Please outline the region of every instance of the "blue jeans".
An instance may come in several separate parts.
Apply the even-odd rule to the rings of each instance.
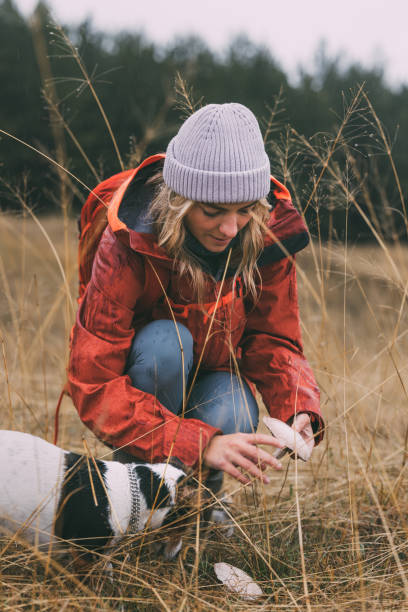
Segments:
[[[174,322],[169,320],[157,320],[148,324],[136,334],[129,353],[126,372],[130,377],[134,386],[153,395],[169,410],[175,414],[181,414],[183,402],[183,376],[185,382],[187,401],[184,417],[198,419],[220,429],[225,434],[238,432],[251,433],[256,431],[258,423],[258,405],[246,382],[241,380],[232,372],[199,372],[192,389],[189,394],[189,384],[194,373],[193,362],[193,338],[186,326],[177,323],[184,354],[184,373],[182,366],[182,355]],[[210,475],[208,484],[214,492],[222,486],[222,473],[215,472]]]

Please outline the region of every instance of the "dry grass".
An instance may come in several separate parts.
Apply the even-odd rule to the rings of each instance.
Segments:
[[[211,570],[214,562],[227,559],[251,574],[265,590],[265,601],[250,606],[261,609],[372,610],[403,609],[406,592],[407,548],[407,481],[404,449],[406,442],[406,384],[407,320],[405,307],[401,308],[404,290],[378,247],[357,247],[347,252],[343,246],[322,247],[321,268],[316,269],[313,251],[321,249],[318,243],[298,258],[302,320],[306,351],[319,381],[327,427],[326,437],[308,464],[298,465],[288,460],[286,474],[273,473],[270,486],[239,487],[230,479],[226,488],[234,493],[234,519],[237,525],[233,539],[225,539],[219,530],[201,534],[199,560],[195,569],[195,536],[194,532],[177,562],[170,563],[154,556],[147,544],[141,549],[138,537],[131,553],[127,542],[114,555],[114,586],[106,583],[95,568],[93,579],[84,585],[77,581],[69,563],[47,567],[47,552],[27,548],[21,543],[12,542],[0,559],[2,598],[6,609],[89,610],[115,609],[224,610],[243,610],[243,602],[232,595],[226,595]],[[57,260],[39,227],[30,218],[4,215],[0,218],[1,335],[2,351],[1,427],[19,429],[52,439],[52,418],[58,394],[64,382],[68,337],[74,315]],[[100,457],[108,452],[82,425],[69,399],[63,403],[60,438],[60,446],[82,452],[84,434],[93,453]],[[69,223],[69,267],[65,266],[63,225],[59,216],[40,220],[56,249],[75,297],[76,289],[75,261],[77,241],[75,223]],[[407,279],[408,252],[404,247],[388,251],[402,277]],[[298,522],[300,516],[305,565],[302,575]],[[318,304],[307,282],[324,298],[324,308]],[[11,541],[6,535],[1,541],[1,548]],[[304,573],[308,588],[305,597]]]
[[[407,485],[407,372],[408,326],[406,305],[408,250],[396,240],[392,247],[382,240],[380,223],[359,177],[353,149],[348,146],[348,135],[364,129],[364,123],[376,131],[376,144],[389,159],[401,207],[405,211],[390,147],[374,110],[360,87],[346,107],[343,120],[333,137],[308,142],[292,130],[274,151],[275,161],[296,202],[302,207],[316,206],[321,194],[331,194],[329,204],[355,208],[365,220],[375,239],[372,246],[314,242],[308,250],[298,256],[299,290],[305,350],[318,379],[327,428],[325,438],[308,463],[300,465],[288,459],[284,473],[271,473],[271,485],[239,486],[230,479],[225,486],[234,496],[235,535],[228,540],[219,529],[190,534],[178,559],[170,563],[155,555],[141,536],[125,542],[108,558],[113,563],[113,585],[100,573],[108,559],[103,556],[87,581],[79,581],[67,557],[61,561],[7,534],[0,538],[0,596],[3,610],[213,610],[366,610],[403,610],[408,606]],[[68,215],[68,185],[61,179],[62,215],[39,220],[25,208],[21,216],[0,216],[0,389],[1,427],[23,430],[52,440],[54,409],[65,378],[69,333],[75,313],[77,228]],[[248,572],[262,587],[266,597],[251,605],[226,592],[214,577],[213,562],[228,561]],[[107,457],[107,449],[83,427],[69,399],[63,402],[59,443],[67,449],[83,452],[83,436],[94,456]],[[316,178],[308,195],[298,193],[294,171],[299,150],[310,159],[310,174]],[[359,186],[367,207],[363,210],[350,184],[351,174]],[[65,162],[62,153],[58,158],[58,173]],[[341,150],[344,168],[335,156]]]

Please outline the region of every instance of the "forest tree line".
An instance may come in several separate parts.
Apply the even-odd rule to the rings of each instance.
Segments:
[[[364,211],[374,215],[377,231],[386,239],[406,239],[403,195],[408,191],[408,85],[393,89],[387,84],[382,68],[365,68],[358,64],[343,66],[340,57],[329,58],[322,49],[313,71],[302,71],[294,86],[267,48],[242,36],[236,38],[222,55],[214,52],[197,36],[179,39],[164,47],[149,41],[139,32],[120,32],[114,35],[98,31],[87,21],[78,26],[66,28],[53,24],[46,5],[40,3],[31,19],[25,19],[11,0],[0,0],[1,129],[38,150],[33,150],[4,133],[0,133],[0,210],[20,209],[23,201],[38,212],[56,212],[63,200],[75,214],[86,197],[87,189],[124,168],[133,167],[149,154],[163,151],[186,115],[201,104],[237,101],[247,105],[259,119],[271,160],[273,174],[296,192],[295,203],[302,209],[304,201],[308,201],[306,216],[313,235],[343,237],[345,233],[347,198],[334,194],[333,181],[322,179],[316,152],[321,151],[322,159],[333,146],[331,161],[337,163],[356,198]],[[346,233],[353,239],[369,238],[372,234],[362,216],[350,207]],[[353,100],[357,106],[348,116]]]

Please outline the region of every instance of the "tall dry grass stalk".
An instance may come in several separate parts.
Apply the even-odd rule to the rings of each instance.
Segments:
[[[213,562],[226,560],[250,573],[262,587],[266,596],[251,607],[264,610],[401,610],[407,608],[407,522],[407,368],[408,330],[407,307],[408,250],[396,231],[391,241],[385,240],[381,221],[367,186],[348,132],[355,134],[355,124],[376,126],[376,142],[390,162],[403,219],[403,231],[407,226],[405,206],[390,146],[380,121],[362,87],[356,89],[333,136],[308,140],[289,127],[275,142],[271,138],[278,109],[275,104],[265,122],[265,139],[270,143],[276,172],[291,190],[294,201],[302,212],[314,207],[316,212],[312,246],[297,257],[300,302],[305,350],[319,381],[326,424],[325,439],[306,465],[288,460],[283,474],[273,472],[269,486],[254,483],[245,487],[227,479],[226,488],[235,502],[229,513],[236,532],[228,539],[220,526],[203,531],[197,512],[192,512],[193,529],[186,534],[184,547],[177,560],[170,563],[155,555],[150,541],[160,542],[166,535],[161,530],[124,539],[113,552],[102,554],[85,582],[77,579],[69,556],[61,563],[40,546],[28,547],[17,533],[0,536],[1,609],[66,610],[243,610],[249,605],[223,589],[214,577]],[[21,205],[22,215],[0,215],[0,378],[1,428],[21,429],[51,440],[50,418],[65,377],[68,331],[73,322],[76,291],[76,224],[69,214],[69,194],[61,214],[39,219],[32,210],[23,190],[9,186]],[[365,246],[335,239],[334,229],[326,242],[320,239],[321,212],[318,203],[322,196],[329,207],[342,208],[348,225],[351,213],[361,215],[374,240]],[[83,427],[69,398],[64,399],[60,433],[60,446],[87,454],[87,461],[107,456],[107,449]],[[68,188],[62,173],[74,183],[79,180],[65,166],[63,152],[53,155],[40,151],[58,168],[63,194]],[[297,184],[296,161],[301,156],[308,164],[312,180],[307,194]],[[182,80],[177,87],[186,98],[184,108],[195,109]],[[54,117],[58,117],[58,100],[47,91]],[[93,91],[85,69],[78,55],[77,59],[85,84]],[[113,581],[106,581],[102,569],[112,563]],[[385,194],[383,215],[393,204],[392,194]],[[208,506],[218,501],[207,491]],[[238,365],[231,355],[231,368],[237,371]],[[375,157],[369,171],[376,173]],[[107,130],[111,126],[101,110]]]

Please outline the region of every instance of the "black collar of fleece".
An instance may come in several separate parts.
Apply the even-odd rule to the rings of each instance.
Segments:
[[[188,228],[185,228],[186,234],[184,244],[184,246],[187,251],[201,267],[203,271],[211,275],[216,281],[221,280],[227,259],[229,250],[239,243],[239,234],[232,240],[224,251],[220,252],[213,252],[205,248],[194,236],[189,230]],[[229,273],[233,271],[230,267]]]

